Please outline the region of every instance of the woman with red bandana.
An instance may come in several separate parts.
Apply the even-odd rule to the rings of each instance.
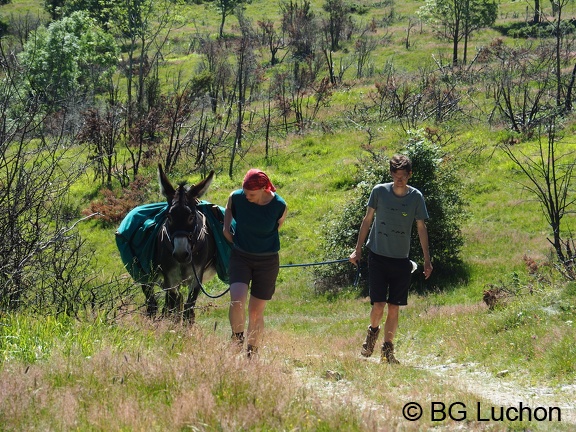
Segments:
[[[280,244],[278,230],[285,220],[287,212],[286,202],[276,193],[276,189],[264,172],[257,169],[250,169],[244,177],[242,189],[231,192],[226,207],[223,232],[228,241],[233,244],[229,267],[231,301],[229,311],[229,316],[232,332],[232,340],[243,348],[245,324],[245,304],[250,290],[250,298],[248,304],[247,352],[249,358],[256,354],[261,343],[264,326],[264,310],[267,302],[274,294],[276,281],[279,270],[279,254]],[[236,223],[234,232],[230,231],[233,218]]]

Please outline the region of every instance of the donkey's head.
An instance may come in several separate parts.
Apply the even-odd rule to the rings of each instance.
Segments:
[[[205,219],[196,207],[198,200],[208,189],[213,179],[214,175],[213,171],[203,180],[199,183],[188,187],[182,182],[175,189],[164,172],[160,163],[158,169],[159,181],[162,194],[166,197],[169,207],[167,219],[165,226],[166,232],[172,243],[172,255],[179,262],[183,264],[190,263],[205,230]]]

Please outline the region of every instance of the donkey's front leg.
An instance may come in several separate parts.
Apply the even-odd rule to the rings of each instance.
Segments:
[[[180,290],[181,280],[180,273],[176,270],[172,269],[164,274],[163,289],[165,293],[165,302],[163,310],[163,316],[168,317],[166,316],[173,315],[179,322],[182,318],[183,304],[183,297]]]
[[[153,318],[156,314],[158,309],[158,305],[154,291],[154,286],[151,282],[150,284],[141,284],[146,300],[147,313],[148,317]]]
[[[174,315],[178,318],[180,318],[182,313],[183,305],[183,297],[179,289],[180,288],[172,288],[166,290],[166,299],[163,311],[164,316]]]
[[[194,324],[195,320],[195,307],[196,303],[200,290],[200,285],[196,282],[189,284],[189,293],[184,309],[184,321],[190,324]]]

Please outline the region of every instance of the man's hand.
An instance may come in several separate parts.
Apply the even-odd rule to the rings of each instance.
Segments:
[[[430,261],[425,261],[424,265],[424,269],[423,273],[425,277],[425,279],[428,279],[431,274],[433,270],[433,267]]]
[[[361,251],[354,250],[350,256],[349,259],[350,262],[355,265],[358,266],[358,264],[361,258]]]

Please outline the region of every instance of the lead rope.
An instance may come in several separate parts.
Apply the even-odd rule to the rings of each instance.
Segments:
[[[304,267],[324,265],[346,262],[349,260],[347,259],[339,259],[337,260],[326,261],[320,262],[308,263],[294,264],[290,264],[280,265],[279,268]],[[205,289],[198,276],[194,264],[193,267],[194,275],[199,286],[201,290],[204,294],[210,298],[214,299],[219,298],[225,295],[230,289],[229,287],[224,291],[220,294],[216,295],[212,295],[208,293]],[[358,285],[361,273],[360,272],[360,267],[361,266],[357,265],[356,275],[353,284],[354,288]]]

